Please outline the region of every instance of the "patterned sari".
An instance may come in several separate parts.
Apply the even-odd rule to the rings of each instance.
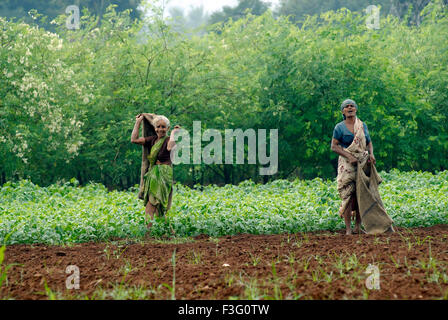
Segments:
[[[169,208],[169,204],[170,196],[172,192],[173,170],[171,166],[163,164],[159,165],[156,165],[157,156],[163,144],[167,138],[167,136],[165,136],[152,146],[150,153],[148,156],[149,164],[149,168],[147,172],[144,176],[144,195],[143,199],[145,207],[149,201],[154,206],[156,207],[159,214],[161,216],[165,215]]]
[[[343,217],[343,214],[347,207],[351,202],[351,198],[355,195],[356,189],[356,184],[357,168],[345,157],[339,155],[338,164],[337,188],[342,201],[339,211],[340,216]],[[366,140],[364,130],[363,123],[360,119],[356,118],[354,126],[354,139],[351,145],[345,149],[348,152],[358,160],[358,168],[364,168],[369,158],[369,155],[366,146]]]
[[[393,221],[387,213],[383,204],[378,189],[378,185],[383,181],[376,170],[375,165],[368,162],[369,156],[366,146],[366,140],[362,121],[356,118],[354,126],[354,139],[351,145],[345,149],[348,152],[358,160],[356,167],[349,162],[347,158],[340,156],[338,163],[337,188],[342,201],[339,211],[340,216],[343,217],[343,213],[351,202],[352,198],[356,196],[357,203],[363,226],[367,234],[376,234],[394,230],[392,228]]]

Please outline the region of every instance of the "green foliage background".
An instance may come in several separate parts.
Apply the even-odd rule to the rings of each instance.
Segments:
[[[80,11],[87,10],[98,18],[97,22],[100,24],[104,13],[109,5],[116,4],[118,11],[131,10],[130,14],[133,19],[139,19],[141,13],[138,9],[141,0],[59,0],[2,0],[0,3],[0,16],[18,19],[25,21],[27,23],[34,23],[33,18],[27,13],[35,9],[40,14],[48,18],[41,21],[40,26],[54,31],[54,29],[50,23],[50,21],[65,12],[66,8],[71,5],[75,5],[79,7]]]
[[[360,105],[359,116],[368,125],[380,170],[446,170],[448,154],[448,23],[447,10],[441,1],[433,1],[423,12],[424,19],[418,28],[391,16],[382,17],[380,30],[367,30],[365,14],[343,10],[310,17],[298,26],[285,17],[274,18],[270,10],[260,16],[248,15],[238,20],[212,26],[205,35],[187,37],[176,31],[163,19],[160,7],[152,6],[153,15],[134,21],[128,11],[118,13],[113,5],[103,14],[100,26],[94,14],[82,13],[80,30],[65,30],[65,16],[57,17],[56,34],[25,23],[0,20],[0,183],[26,178],[43,186],[75,177],[82,184],[100,182],[111,188],[128,188],[139,182],[141,149],[129,141],[136,113],[147,112],[162,114],[191,132],[193,121],[202,121],[202,129],[258,128],[279,129],[279,173],[271,177],[259,177],[257,165],[180,165],[175,167],[175,179],[185,184],[236,183],[248,179],[258,182],[282,178],[331,178],[335,176],[336,155],[329,150],[333,127],[342,120],[339,105],[348,96]]]

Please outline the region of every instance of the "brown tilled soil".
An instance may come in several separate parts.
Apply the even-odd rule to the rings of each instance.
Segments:
[[[265,235],[241,235],[213,238],[204,235],[189,239],[172,239],[116,240],[105,243],[88,243],[65,246],[25,245],[12,245],[7,247],[3,267],[14,264],[7,272],[7,281],[0,290],[0,296],[4,299],[77,299],[81,298],[106,299],[171,299],[173,292],[176,299],[338,299],[448,299],[448,224],[426,228],[405,229],[400,227],[395,234],[345,236],[342,231],[299,234]],[[65,269],[70,265],[77,265],[80,273],[80,289],[66,289],[67,274]],[[365,273],[370,263],[379,268],[379,289],[367,289],[367,282],[374,283],[372,274]],[[173,290],[173,276],[176,276]]]

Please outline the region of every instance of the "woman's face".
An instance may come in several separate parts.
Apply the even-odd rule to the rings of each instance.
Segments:
[[[155,130],[158,137],[164,137],[166,134],[168,130],[168,128],[165,122],[166,121],[160,120],[156,123],[155,128]]]
[[[343,110],[342,112],[345,116],[347,118],[351,117],[355,117],[356,115],[357,110],[355,106],[351,104],[348,104]]]

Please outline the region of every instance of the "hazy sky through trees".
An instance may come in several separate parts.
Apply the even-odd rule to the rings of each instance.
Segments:
[[[229,6],[234,7],[238,4],[238,0],[170,0],[166,2],[167,4],[167,8],[178,7],[182,8],[185,12],[185,10],[189,11],[193,7],[198,7],[203,5],[205,11],[211,14],[216,11],[221,10],[225,6]],[[270,0],[267,2],[271,2],[272,6],[276,6],[279,2],[279,0]]]

